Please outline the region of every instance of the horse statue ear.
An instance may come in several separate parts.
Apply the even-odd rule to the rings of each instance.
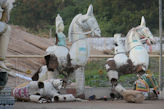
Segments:
[[[89,7],[86,15],[91,16],[93,15],[93,7],[91,3]]]
[[[144,16],[142,16],[141,21],[140,27],[141,26],[146,26],[146,22]]]
[[[81,18],[81,23],[85,22],[86,21],[87,21],[90,16],[93,16],[93,7],[91,3],[89,7],[86,15],[83,15],[85,16]]]

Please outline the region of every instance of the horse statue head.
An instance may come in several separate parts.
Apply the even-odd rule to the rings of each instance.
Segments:
[[[140,40],[141,38],[142,43],[143,43],[147,42],[145,43],[150,44],[156,43],[155,42],[154,38],[151,32],[147,26],[146,28],[146,22],[144,17],[143,15],[141,19],[141,23],[137,28],[136,26],[136,31],[139,35]]]
[[[64,30],[64,24],[61,16],[60,15],[59,13],[56,18],[56,33],[61,32],[65,31]]]
[[[101,36],[101,31],[98,24],[96,19],[93,13],[93,7],[94,6],[90,5],[86,14],[85,15],[79,14],[75,16],[70,25],[69,29],[68,38],[69,36],[69,41],[72,42],[76,41],[80,39],[86,38],[88,36]]]
[[[141,45],[145,43],[149,45],[154,44],[152,43],[156,43],[155,42],[154,38],[151,32],[147,26],[146,28],[146,24],[145,19],[142,15],[141,22],[141,24],[140,25],[136,27],[131,29],[128,33],[126,37],[125,44],[126,48],[128,51],[135,46]]]

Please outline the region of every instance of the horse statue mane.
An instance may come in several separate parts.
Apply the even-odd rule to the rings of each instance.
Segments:
[[[73,42],[83,38],[86,38],[87,35],[91,35],[92,36],[96,35],[97,36],[101,36],[101,32],[99,26],[95,17],[93,13],[93,7],[94,6],[90,5],[86,14],[85,15],[79,14],[75,16],[71,23],[69,27],[68,35],[69,39],[69,42]]]

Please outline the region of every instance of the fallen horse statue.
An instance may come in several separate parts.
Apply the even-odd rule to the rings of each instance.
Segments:
[[[135,81],[134,86],[134,90],[135,90],[139,91],[143,93],[145,97],[145,99],[158,99],[159,92],[159,88],[158,83],[156,79],[153,74],[148,71],[149,72],[142,75],[138,75],[138,80]]]
[[[41,103],[53,102],[58,101],[74,101],[76,100],[74,96],[71,94],[60,94],[60,89],[62,88],[63,82],[61,79],[48,79],[50,80],[46,80],[42,82],[37,81],[33,81],[22,84],[16,87],[13,91],[13,95],[17,100],[30,101]]]
[[[150,73],[146,73],[142,75],[138,75],[138,80],[135,81],[134,86],[134,90],[127,90],[124,88],[119,84],[116,86],[114,91],[113,92],[115,91],[115,93],[112,94],[116,94],[116,92],[121,95],[125,101],[135,103],[140,103],[144,101],[144,99],[157,99],[158,97],[159,91],[159,87],[157,81],[154,76],[154,75]]]
[[[122,96],[125,101],[133,103],[142,103],[143,102],[145,98],[143,94],[142,93],[142,92],[134,90],[127,90],[123,87],[121,86],[123,85],[118,84],[115,88],[115,90],[114,91],[121,96]]]

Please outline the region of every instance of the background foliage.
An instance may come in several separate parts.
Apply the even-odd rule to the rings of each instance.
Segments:
[[[91,4],[92,2],[94,9],[94,14],[96,17],[98,21],[100,28],[102,32],[102,36],[107,37],[112,37],[114,33],[122,33],[126,35],[129,29],[140,24],[140,22],[141,16],[145,16],[146,21],[147,25],[154,34],[157,31],[158,27],[158,0],[16,0],[15,4],[14,2],[14,7],[11,12],[11,18],[10,22],[11,24],[20,25],[30,29],[36,32],[43,31],[48,31],[51,27],[55,32],[55,20],[57,13],[60,13],[64,21],[65,25],[65,34],[67,34],[68,29],[71,22],[71,21],[76,14],[80,13],[85,14],[90,3]]]

